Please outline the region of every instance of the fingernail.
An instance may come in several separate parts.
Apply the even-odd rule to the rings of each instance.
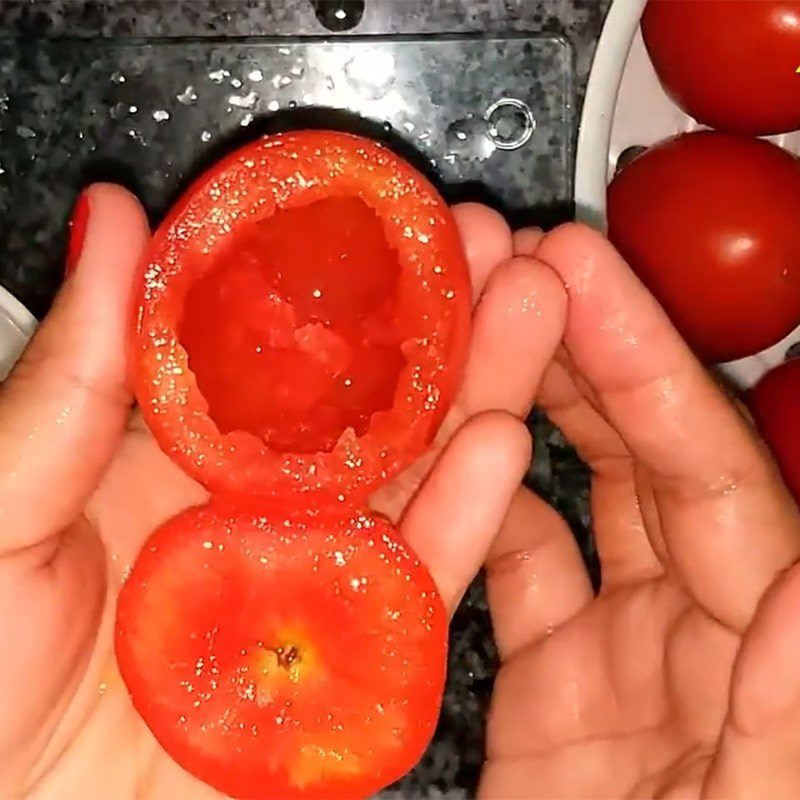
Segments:
[[[74,207],[68,226],[68,243],[66,260],[65,275],[70,277],[76,268],[82,252],[90,210],[88,192],[84,191],[79,197]]]

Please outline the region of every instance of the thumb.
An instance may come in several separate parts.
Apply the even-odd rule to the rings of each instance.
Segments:
[[[31,547],[61,531],[76,518],[101,476],[122,433],[131,401],[125,378],[126,331],[135,270],[149,236],[146,217],[138,201],[120,186],[97,184],[88,188],[80,198],[73,217],[67,278],[52,309],[0,391],[0,556]]]
[[[800,797],[800,643],[800,564],[794,564],[766,593],[742,642],[732,675],[730,709],[721,739],[720,749],[708,776],[703,797],[731,800],[757,797],[764,800]]]

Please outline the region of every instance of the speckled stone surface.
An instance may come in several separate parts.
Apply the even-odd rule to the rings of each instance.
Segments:
[[[103,3],[74,0],[0,0],[0,36],[22,38],[28,45],[0,41],[0,239],[4,244],[0,280],[40,315],[45,312],[60,281],[63,229],[74,194],[84,180],[102,176],[125,181],[139,192],[155,221],[194,173],[241,137],[286,124],[290,104],[345,107],[363,116],[354,127],[389,140],[438,177],[451,196],[489,199],[518,223],[532,221],[547,225],[568,217],[575,130],[584,86],[608,0],[367,0],[358,26],[342,35],[322,27],[310,0],[109,0]],[[438,734],[419,767],[401,783],[383,793],[383,797],[474,797],[483,755],[484,718],[497,665],[485,597],[479,580],[462,603],[452,626],[449,682]],[[545,419],[535,413],[529,422],[537,444],[529,482],[565,514],[591,559],[586,470]],[[484,147],[482,117],[494,100],[511,96],[527,103],[538,125],[529,144],[511,152]],[[379,64],[389,59],[398,79],[389,89],[376,80],[374,62],[347,78],[347,63],[376,46]],[[334,39],[329,45],[281,40],[273,45],[219,41],[219,37],[296,37],[300,35]],[[439,36],[416,47],[411,38],[440,34],[484,33],[492,40],[446,42]],[[366,34],[405,35],[405,42],[362,39]],[[196,44],[164,46],[164,38],[198,37]],[[130,40],[160,36],[156,49]],[[324,125],[331,118],[312,114],[307,121]],[[64,36],[87,38],[79,45],[63,43]],[[374,124],[378,119],[392,123],[388,131]],[[340,123],[353,128],[353,119],[340,118]],[[354,46],[338,38],[356,36]]]

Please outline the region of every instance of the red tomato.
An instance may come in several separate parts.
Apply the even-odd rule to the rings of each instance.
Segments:
[[[609,238],[667,311],[673,322],[702,359],[713,362],[727,361],[750,355],[777,342],[800,322],[800,161],[782,149],[765,141],[710,132],[698,132],[673,138],[646,151],[618,173],[609,186],[607,210]]]
[[[662,85],[675,102],[701,123],[725,131],[759,135],[787,132],[800,128],[800,75],[796,74],[800,61],[800,0],[649,0],[643,15],[641,25],[644,41]]]
[[[226,158],[192,187],[155,234],[142,270],[132,345],[133,384],[143,415],[162,447],[187,471],[214,492],[248,494],[324,490],[337,494],[362,494],[410,464],[430,442],[457,389],[467,349],[471,301],[469,275],[460,239],[449,209],[430,184],[403,161],[378,144],[342,133],[306,131],[260,139]]]
[[[796,499],[800,500],[800,359],[791,359],[767,373],[751,391],[748,400],[748,405],[761,434],[774,455],[786,484]]]
[[[115,648],[119,668],[138,712],[169,755],[187,771],[224,793],[237,798],[366,798],[411,770],[434,734],[446,675],[447,615],[430,575],[383,517],[333,508],[315,512],[273,509],[268,515],[219,502],[186,511],[166,523],[148,539],[118,599]]]

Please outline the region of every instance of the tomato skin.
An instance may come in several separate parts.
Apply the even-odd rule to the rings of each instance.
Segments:
[[[700,123],[723,131],[756,135],[769,135],[800,129],[800,76],[795,73],[800,64],[800,0],[649,0],[641,21],[643,39],[662,85],[674,101]]]
[[[119,595],[115,632],[116,661],[136,709],[169,755],[187,771],[229,796],[259,800],[301,798],[366,798],[401,777],[417,763],[433,734],[441,704],[446,671],[447,615],[430,575],[383,517],[338,506],[316,511],[272,503],[266,515],[255,506],[215,499],[211,504],[190,509],[169,520],[148,539]]]
[[[765,141],[706,131],[682,135],[650,148],[620,171],[607,188],[608,237],[662,306],[699,357],[708,362],[724,362],[750,355],[778,342],[800,322],[800,172],[800,161],[780,148]]]
[[[785,483],[796,500],[800,501],[800,358],[787,361],[766,373],[749,393],[747,403],[762,437],[770,449],[781,471]]]
[[[377,143],[346,134],[328,131],[301,131],[259,139],[232,154],[199,179],[176,205],[154,235],[139,274],[130,343],[131,380],[143,417],[164,451],[187,472],[213,492],[240,495],[283,495],[311,491],[359,499],[409,465],[430,443],[458,388],[467,353],[471,308],[470,278],[462,245],[451,212],[436,190],[405,162]],[[392,409],[376,415],[365,435],[343,435],[330,452],[282,452],[248,431],[220,432],[196,383],[178,334],[183,302],[192,283],[207,271],[214,255],[255,223],[268,219],[278,210],[294,209],[335,196],[356,196],[365,202],[382,220],[385,235],[400,264],[400,313],[410,334]]]

